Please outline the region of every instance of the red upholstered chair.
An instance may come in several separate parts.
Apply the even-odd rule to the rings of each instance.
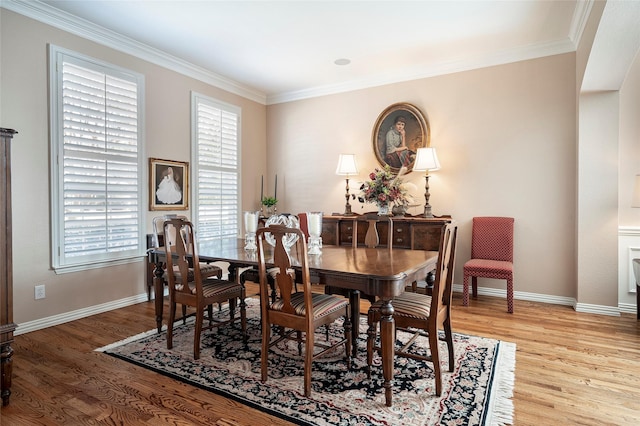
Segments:
[[[497,279],[503,279],[507,281],[507,294],[508,312],[513,314],[513,256],[514,234],[514,218],[508,217],[473,217],[471,259],[465,263],[463,270],[463,305],[468,307],[469,299],[469,277],[472,277],[472,284],[473,298],[477,297],[477,277]]]

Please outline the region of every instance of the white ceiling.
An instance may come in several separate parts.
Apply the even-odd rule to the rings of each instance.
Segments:
[[[176,60],[193,66],[194,72],[208,74],[240,92],[245,92],[267,104],[367,87],[573,51],[580,36],[590,2],[572,0],[552,1],[533,0],[411,1],[165,1],[139,0],[120,1],[88,0],[83,1],[49,0],[30,2],[19,0],[3,0],[3,7],[18,7],[59,22],[80,32],[92,31],[100,36],[93,39],[118,45],[131,44],[148,49],[146,54],[167,53]],[[342,67],[333,63],[338,58],[349,58],[351,63]]]

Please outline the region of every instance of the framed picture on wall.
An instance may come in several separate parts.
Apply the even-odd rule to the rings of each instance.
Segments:
[[[150,210],[184,210],[188,209],[188,196],[189,190],[188,181],[189,177],[188,170],[188,162],[183,162],[167,160],[163,160],[155,158],[149,158],[149,171],[150,175],[149,184],[149,190]]]
[[[406,103],[396,103],[386,108],[377,118],[372,134],[373,149],[378,161],[382,166],[389,165],[392,171],[397,173],[402,166],[406,166],[409,172],[413,169],[416,153],[418,148],[430,146],[430,131],[428,122],[420,110],[412,104]]]

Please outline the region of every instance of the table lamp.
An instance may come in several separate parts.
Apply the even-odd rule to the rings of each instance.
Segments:
[[[354,154],[340,154],[338,164],[336,171],[337,175],[346,175],[346,194],[345,196],[346,202],[344,215],[348,216],[353,214],[349,200],[350,195],[349,192],[349,176],[352,175],[353,176],[358,175],[358,170]]]
[[[425,203],[423,216],[426,218],[434,218],[429,202],[430,195],[429,192],[429,171],[434,171],[440,169],[440,164],[438,160],[435,148],[427,147],[418,148],[413,168],[413,171],[425,171]]]

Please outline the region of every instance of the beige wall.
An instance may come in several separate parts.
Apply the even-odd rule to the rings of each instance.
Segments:
[[[631,207],[631,201],[635,176],[640,174],[640,55],[637,55],[634,62],[620,91],[620,129],[619,142],[620,156],[619,179],[619,225],[624,226],[633,226],[640,227],[640,209]]]
[[[49,154],[47,84],[48,79],[47,44],[51,43],[145,74],[145,156],[190,162],[190,94],[192,90],[241,107],[243,147],[242,158],[243,176],[242,199],[245,206],[259,198],[259,180],[266,167],[265,155],[266,107],[164,68],[102,46],[0,8],[1,92],[0,108],[3,126],[16,129],[19,133],[12,142],[14,283],[14,321],[18,324],[143,294],[146,290],[142,262],[89,271],[56,275],[50,267],[49,184]],[[46,299],[34,301],[34,287],[38,284],[46,284]],[[147,232],[151,231],[151,219],[157,212],[146,212]]]
[[[372,149],[371,132],[379,113],[395,102],[411,102],[427,115],[432,131],[431,143],[437,150],[442,169],[432,174],[430,181],[431,202],[435,214],[451,214],[461,225],[455,283],[462,283],[461,266],[470,256],[471,217],[483,215],[515,216],[515,271],[517,291],[574,298],[575,273],[572,268],[574,253],[576,168],[575,145],[575,54],[565,54],[534,60],[312,99],[268,106],[268,165],[283,183],[281,210],[292,212],[318,209],[327,213],[344,211],[344,179],[334,174],[339,153],[356,153],[361,173],[351,184],[351,190],[357,192],[357,180],[363,180],[377,164]],[[417,197],[422,200],[424,181],[423,174],[413,173],[407,178],[418,186]],[[480,286],[504,288],[504,283],[481,279]],[[359,203],[354,201],[354,211],[362,211]]]
[[[579,96],[578,92],[602,7],[596,2],[577,54],[566,54],[267,107],[167,69],[105,47],[0,8],[0,126],[14,128],[20,132],[13,141],[14,285],[15,322],[22,323],[138,296],[145,291],[141,262],[80,273],[57,275],[50,269],[48,96],[47,42],[131,69],[145,75],[145,156],[189,161],[189,103],[192,90],[242,107],[242,209],[257,209],[262,174],[265,178],[265,192],[272,195],[274,174],[278,175],[279,210],[294,212],[319,209],[327,213],[344,211],[344,178],[334,175],[338,153],[355,152],[362,174],[351,182],[351,192],[357,194],[359,183],[377,164],[372,149],[371,132],[378,114],[393,102],[410,102],[424,112],[430,122],[432,146],[436,147],[443,168],[431,176],[431,202],[435,214],[452,214],[461,225],[455,283],[462,283],[461,266],[470,254],[471,217],[481,215],[508,215],[516,218],[516,290],[523,297],[534,296],[576,299],[581,303],[616,307],[616,289],[612,279],[616,256],[608,252],[617,232],[616,204],[621,225],[640,226],[640,210],[628,208],[624,193],[631,190],[626,178],[637,173],[640,97],[638,58],[619,96]],[[580,131],[593,136],[580,139],[577,115],[579,102],[585,101],[579,117],[607,118],[604,125],[592,130],[583,122]],[[609,161],[619,157],[620,176],[615,178],[615,164],[599,170],[596,160],[604,153]],[[417,186],[415,197],[422,203],[424,178],[419,172],[406,177]],[[43,302],[32,299],[35,284],[47,285],[47,297]],[[618,131],[621,140],[603,150],[596,134],[614,140]],[[504,289],[504,283],[481,279],[480,286]],[[155,212],[146,212],[147,232]],[[364,211],[360,204],[352,200],[354,211]],[[607,256],[597,256],[600,250],[607,250]],[[619,124],[613,116],[619,111]]]

